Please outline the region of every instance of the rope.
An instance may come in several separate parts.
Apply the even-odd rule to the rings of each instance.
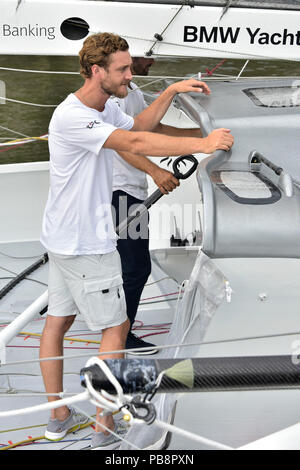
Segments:
[[[246,68],[249,62],[249,60],[247,60],[239,73],[236,79],[236,81],[239,80],[242,74]]]
[[[44,440],[46,436],[42,435],[41,436],[33,437],[27,437],[29,438],[15,443],[12,443],[7,446],[0,447],[0,450],[7,450],[15,448],[21,446],[28,445],[35,442],[39,440]],[[0,431],[3,432],[11,432],[17,430],[30,429],[36,427],[46,426],[46,424],[41,424],[43,425],[30,426],[22,428],[13,429],[5,431]],[[91,426],[91,422],[80,425],[80,426],[78,430],[81,430]],[[70,430],[67,434],[69,433],[73,433],[75,431]],[[53,442],[47,441],[51,444],[55,444],[54,440]],[[59,443],[65,442],[63,441],[59,441]],[[91,421],[92,420],[94,418],[90,417]]]
[[[232,338],[220,340],[191,343],[181,344],[183,343],[176,344],[157,346],[155,348],[158,350],[178,348],[193,347],[197,346],[200,347],[206,345],[222,344],[238,342],[245,341],[258,340],[262,340],[274,338],[278,338],[288,336],[293,336],[300,335],[300,331],[298,332],[293,332],[273,334],[269,335],[257,336],[253,336],[237,338]],[[64,356],[49,357],[49,358],[27,360],[10,362],[9,363],[1,364],[1,368],[8,366],[26,364],[34,363],[39,362],[58,360],[82,358],[86,357],[90,357],[90,353],[83,353],[85,354],[80,354]],[[123,354],[127,353],[131,351],[146,351],[154,347],[144,347],[145,348],[124,349],[112,351],[101,352],[101,355],[119,354]]]
[[[48,139],[45,134],[44,136],[34,137],[30,137],[23,139],[19,139],[11,140],[7,142],[1,143],[0,144],[1,147],[11,146],[15,146],[17,144],[29,143],[29,142],[41,140],[44,141],[48,141]]]
[[[16,134],[26,138],[29,138],[29,136],[23,133],[21,133],[17,131],[10,129],[1,125],[0,124],[0,128]]]
[[[109,432],[116,437],[120,439],[124,442],[128,444],[137,450],[142,450],[134,444],[130,442],[129,442],[123,437],[115,433],[110,429],[105,426],[89,415],[83,410],[78,407],[79,406],[74,406],[79,412],[83,414],[91,420],[96,424],[97,424]]]
[[[24,69],[12,68],[4,67],[0,67],[0,70],[11,71],[25,73],[32,73],[51,74],[61,74],[76,75],[80,75],[79,72],[58,71],[52,71],[40,70]]]
[[[66,406],[71,405],[75,403],[88,400],[91,396],[87,390],[70,398],[65,398],[57,401],[34,406],[20,409],[5,411],[0,411],[0,418],[6,418],[14,416],[22,416],[27,414],[36,412],[49,410],[61,407],[62,406]]]
[[[51,108],[59,106],[57,105],[53,105],[41,104],[29,102],[18,100],[12,99],[5,97],[0,97],[0,99],[15,103],[32,106],[39,107],[47,107]]]
[[[161,428],[177,434],[181,436],[181,437],[185,437],[189,439],[191,439],[199,443],[213,448],[217,450],[234,450],[233,448],[212,440],[205,438],[193,433],[187,431],[170,424],[161,421],[157,419],[153,422]]]
[[[177,16],[181,11],[184,5],[183,3],[181,6],[174,15],[166,26],[161,33],[162,34],[157,34],[157,33],[153,36],[156,38],[156,42],[155,40],[152,45],[146,54],[146,56],[151,56],[153,53],[153,49],[157,43],[159,41],[163,41],[163,37],[162,36],[168,28],[173,22]]]

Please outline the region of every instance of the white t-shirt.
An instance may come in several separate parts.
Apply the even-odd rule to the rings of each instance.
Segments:
[[[144,200],[147,196],[147,190],[148,186],[146,173],[134,167],[124,160],[120,156],[117,152],[114,152],[113,183],[113,191],[121,190],[139,199]],[[119,98],[112,98],[119,106],[123,112],[130,116],[134,117],[141,112],[147,107],[143,94],[137,86],[133,83],[131,83],[132,89],[129,88],[129,92],[126,98],[121,99]]]
[[[48,198],[44,214],[41,241],[47,250],[60,254],[70,255],[93,254],[103,254],[113,251],[116,246],[116,235],[114,230],[111,209],[113,161],[113,150],[101,148],[112,132],[119,128],[129,130],[133,127],[134,120],[122,112],[118,106],[111,99],[106,102],[104,111],[100,112],[95,109],[85,106],[74,94],[70,94],[54,111],[49,127],[50,175],[50,186]]]

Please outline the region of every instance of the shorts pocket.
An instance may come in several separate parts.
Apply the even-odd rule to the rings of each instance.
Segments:
[[[126,306],[122,276],[119,274],[109,278],[100,280],[88,280],[84,281],[84,289],[86,296],[87,305],[85,319],[90,329],[95,330],[106,328],[111,326],[115,326],[122,323],[126,320]]]

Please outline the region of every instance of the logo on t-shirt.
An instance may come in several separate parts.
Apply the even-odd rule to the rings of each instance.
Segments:
[[[96,125],[101,125],[101,122],[96,120],[89,122],[87,126],[86,127],[90,129],[94,127]]]

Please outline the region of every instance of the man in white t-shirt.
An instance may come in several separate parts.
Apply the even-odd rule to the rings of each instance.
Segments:
[[[80,312],[91,330],[103,330],[99,354],[102,359],[123,357],[123,353],[102,355],[106,352],[124,349],[129,326],[122,282],[120,258],[116,249],[116,239],[111,209],[113,158],[112,150],[118,151],[130,164],[151,175],[158,174],[156,166],[144,156],[151,154],[157,156],[166,155],[199,152],[211,153],[219,148],[229,150],[234,141],[228,129],[216,130],[206,138],[175,138],[152,133],[160,121],[176,93],[194,91],[209,93],[209,89],[204,83],[191,80],[175,84],[162,94],[154,103],[133,119],[122,112],[113,100],[108,100],[110,96],[124,97],[128,94],[127,87],[132,79],[131,60],[127,42],[121,37],[107,33],[100,33],[87,37],[79,54],[81,73],[85,80],[81,88],[67,97],[55,110],[49,126],[50,172],[50,188],[44,215],[41,240],[49,253],[49,297],[47,318],[41,341],[40,359],[62,356],[64,335],[74,321],[76,314]],[[52,409],[45,436],[49,439],[58,440],[85,421],[85,417],[65,406]],[[111,414],[102,415],[98,408],[96,429],[92,439],[92,446],[101,449],[113,449],[119,445],[123,430],[116,425]],[[63,360],[43,360],[40,365],[49,402],[58,400],[63,388]],[[174,189],[178,182],[171,173],[160,169],[159,174],[166,192]]]
[[[131,355],[151,355],[157,352],[155,345],[140,338],[132,331],[143,289],[151,272],[151,261],[149,249],[148,228],[148,215],[144,215],[143,224],[143,229],[136,232],[141,232],[141,236],[133,238],[129,236],[118,239],[117,246],[121,260],[122,267],[123,285],[127,308],[127,315],[130,321],[131,329],[127,336],[126,347]],[[116,226],[127,216],[132,207],[142,203],[147,197],[147,180],[146,173],[136,168],[122,158],[119,154],[115,152],[113,176],[113,193],[112,204],[115,210]],[[113,98],[123,112],[134,117],[147,108],[143,93],[132,81],[129,85],[128,95],[124,98]],[[169,135],[186,136],[203,137],[200,129],[180,129],[159,123],[155,131]],[[133,57],[131,69],[133,75],[147,76],[150,68],[154,63],[154,59],[147,57]]]

